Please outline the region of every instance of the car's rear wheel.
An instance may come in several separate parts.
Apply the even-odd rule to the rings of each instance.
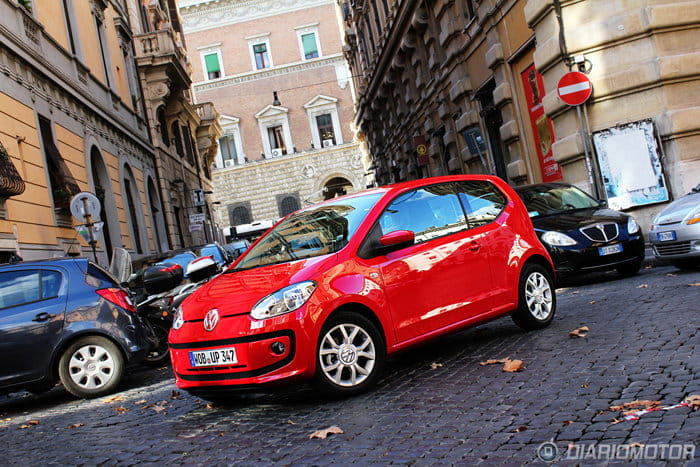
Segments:
[[[347,396],[359,393],[375,384],[380,375],[385,360],[385,345],[381,334],[375,325],[370,320],[359,314],[347,311],[342,311],[332,316],[323,326],[317,347],[317,366],[315,380],[318,387],[327,394],[335,396]]]
[[[59,363],[59,377],[66,390],[75,396],[83,398],[89,398],[98,397],[113,392],[120,382],[124,372],[124,359],[116,345],[107,338],[99,336],[87,336],[79,339],[70,345],[61,356]]]
[[[554,317],[556,306],[556,296],[551,275],[545,268],[538,264],[530,263],[523,268],[519,283],[519,300],[518,307],[511,315],[514,322],[520,327],[527,330],[539,329],[548,326]]]

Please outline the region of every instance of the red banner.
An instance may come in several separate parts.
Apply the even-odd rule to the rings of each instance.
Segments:
[[[545,116],[544,110],[542,102],[544,95],[544,85],[542,76],[537,72],[533,64],[524,71],[521,75],[530,118],[533,135],[541,169],[542,181],[547,182],[563,179],[561,168],[558,163],[554,160],[552,152],[552,145],[555,140],[554,136],[553,127],[551,120]]]
[[[414,144],[417,155],[417,166],[425,166],[429,164],[428,146],[424,135],[414,136]]]

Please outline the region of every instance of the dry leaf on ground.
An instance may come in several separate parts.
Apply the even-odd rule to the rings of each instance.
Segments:
[[[486,361],[485,361],[478,363],[482,366],[493,364],[497,364],[506,363],[509,359],[510,358],[505,358],[503,359],[490,359]]]
[[[118,413],[122,414],[127,412],[128,410],[128,409],[122,406],[118,407],[115,407],[114,410]]]
[[[296,423],[291,420],[288,420],[287,423],[291,425],[296,425]]]
[[[157,413],[162,413],[160,412],[166,413],[168,413],[164,411],[167,409],[163,406],[153,406],[152,409],[153,410]]]
[[[124,397],[116,395],[108,398],[103,399],[102,402],[103,403],[108,404],[106,403],[111,403],[125,400]]]
[[[576,329],[570,332],[569,335],[571,337],[586,337],[588,332],[589,332],[589,328],[587,326],[583,326],[581,327]]]
[[[700,409],[700,395],[691,395],[686,398],[686,400],[693,409]]]
[[[642,284],[638,286],[636,287],[638,288],[647,288],[649,287],[648,284]]]
[[[520,426],[515,430],[513,431],[517,433],[520,432],[527,430],[530,427],[526,426]]]
[[[309,439],[317,438],[320,439],[326,439],[329,434],[343,434],[344,432],[342,429],[336,426],[331,426],[331,427],[321,430],[316,431],[309,435]]]
[[[574,291],[570,292],[570,294],[578,294],[581,292],[577,290]]]
[[[517,360],[509,360],[505,362],[503,367],[503,371],[510,372],[516,372],[521,370],[524,369],[523,362],[524,361],[519,360],[515,359]]]
[[[431,369],[435,369],[439,368],[443,366],[443,364],[433,362],[435,363],[431,363]]]
[[[669,277],[675,277],[678,275],[674,273],[667,273],[666,275]]]
[[[687,285],[693,287],[700,286],[700,283],[695,283],[693,284],[689,284]]]
[[[661,405],[661,401],[637,400],[634,401],[615,406],[609,407],[609,410],[614,411],[624,410],[628,409],[649,408],[657,407]]]
[[[84,424],[82,423],[75,423],[68,426],[67,429],[72,429],[84,426]]]
[[[137,402],[136,400],[135,405],[139,405],[146,404],[147,402],[147,400],[143,399],[138,401]]]

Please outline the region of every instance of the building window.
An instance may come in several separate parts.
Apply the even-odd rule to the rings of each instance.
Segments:
[[[77,56],[80,56],[80,51],[79,47],[80,43],[77,29],[74,27],[77,23],[75,16],[73,1],[71,0],[62,0],[66,27],[72,53]]]
[[[132,176],[131,171],[127,169],[126,173],[127,175],[124,179],[124,184],[127,206],[133,231],[134,246],[137,254],[142,254],[143,250],[141,242],[141,234],[139,226],[139,217],[135,201],[136,195],[134,191],[136,187],[132,185]]]
[[[236,205],[238,206],[229,207],[229,213],[230,225],[234,226],[251,223],[251,218],[250,211],[248,207],[243,205]]]
[[[195,152],[192,134],[189,127],[189,122],[188,125],[183,125],[182,128],[183,136],[187,158],[188,163],[194,167],[195,161]]]
[[[270,58],[268,52],[268,48],[267,43],[259,43],[253,45],[253,52],[255,64],[256,69],[264,69],[270,67],[271,63]]]
[[[171,141],[170,143],[170,138],[164,111],[164,106],[160,106],[157,112],[157,117],[159,129],[161,134],[161,138],[166,147],[170,147]]]
[[[301,26],[295,28],[297,35],[300,49],[301,59],[306,60],[320,57],[322,55],[320,47],[318,29],[318,22],[316,24]]]
[[[39,116],[39,124],[42,142],[47,164],[46,167],[49,175],[47,178],[53,199],[54,208],[65,213],[69,211],[71,197],[81,191],[60,153],[54,141],[51,121],[44,117]]]
[[[337,109],[338,99],[326,96],[319,95],[304,105],[308,116],[312,137],[312,143],[315,148],[321,148],[333,146],[339,144],[343,144],[339,114]]]
[[[297,210],[301,207],[297,196],[293,195],[278,195],[278,208],[280,217],[283,217]]]
[[[267,129],[270,146],[272,153],[272,157],[280,155],[287,154],[287,151],[285,146],[283,133],[283,129],[282,125],[275,125],[277,126],[268,127]]]
[[[222,63],[220,52],[216,51],[211,53],[202,54],[202,58],[204,63],[204,68],[205,72],[206,80],[211,80],[221,78],[223,74],[221,63]]]
[[[183,159],[185,154],[184,152],[182,139],[179,125],[178,121],[172,122],[172,137],[174,141],[176,152]]]
[[[223,167],[229,167],[237,164],[238,155],[237,154],[236,142],[233,135],[224,135],[219,141]]]

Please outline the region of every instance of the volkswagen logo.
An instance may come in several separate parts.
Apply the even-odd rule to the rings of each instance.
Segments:
[[[210,309],[207,313],[204,319],[203,326],[206,331],[212,331],[217,325],[219,320],[219,316],[218,309]]]

